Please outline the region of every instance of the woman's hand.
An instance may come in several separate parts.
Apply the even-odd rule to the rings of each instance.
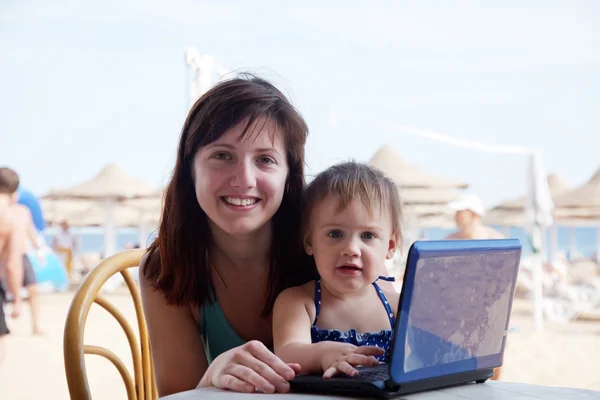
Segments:
[[[250,341],[241,346],[232,349],[219,355],[209,366],[198,386],[203,387],[213,386],[218,388],[251,393],[257,391],[265,393],[272,393],[276,392],[283,393],[288,392],[290,387],[288,381],[292,380],[300,370],[300,364],[286,364],[276,356],[259,341]]]
[[[380,362],[374,357],[385,354],[384,349],[374,346],[356,346],[349,344],[344,348],[337,351],[333,351],[323,357],[323,379],[330,379],[335,375],[341,373],[351,376],[357,376],[359,373],[355,366],[376,366]]]

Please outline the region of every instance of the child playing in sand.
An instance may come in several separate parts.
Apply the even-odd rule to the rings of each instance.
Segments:
[[[396,311],[399,297],[390,283],[377,281],[394,281],[386,277],[385,260],[391,259],[401,242],[401,202],[396,185],[381,172],[367,165],[354,162],[348,162],[333,166],[317,176],[306,188],[303,239],[306,252],[313,256],[320,279],[283,291],[276,301],[273,314],[274,351],[284,362],[301,364],[302,373],[322,373],[325,380],[339,373],[355,376],[359,372],[354,368],[360,365],[371,366],[389,360]]]

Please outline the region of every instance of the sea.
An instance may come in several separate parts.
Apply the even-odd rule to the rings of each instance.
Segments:
[[[600,228],[588,227],[576,227],[558,226],[556,239],[557,251],[563,251],[567,256],[572,255],[587,257],[593,257],[600,248],[600,241],[599,236]],[[85,227],[77,228],[73,227],[72,231],[79,239],[79,253],[95,252],[102,253],[104,244],[104,232],[102,227]],[[148,246],[156,236],[157,232],[153,231],[141,241],[138,228],[121,228],[116,230],[116,240],[117,252],[134,245]],[[522,228],[512,227],[508,229],[499,227],[494,227],[508,237],[519,238],[523,246],[523,255],[529,255],[531,251],[527,232]],[[430,240],[440,240],[453,231],[452,229],[428,228],[423,230],[424,238]],[[45,241],[50,244],[57,231],[56,228],[47,228],[44,232]],[[551,242],[549,231],[546,244]]]

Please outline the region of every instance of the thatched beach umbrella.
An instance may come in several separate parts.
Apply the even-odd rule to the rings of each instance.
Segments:
[[[54,200],[78,200],[102,202],[104,205],[104,212],[105,218],[104,222],[105,238],[105,257],[114,253],[116,248],[115,231],[115,216],[114,209],[116,204],[128,200],[146,198],[153,196],[157,191],[144,181],[134,179],[130,177],[115,164],[112,163],[107,165],[95,176],[89,180],[64,189],[50,191],[44,198]]]
[[[524,226],[525,222],[524,217],[527,198],[525,195],[517,198],[504,201],[487,212],[484,218],[484,223],[491,225],[495,225],[508,227],[513,226]],[[563,178],[556,174],[549,174],[547,180],[551,195],[553,199],[568,190],[569,186]]]
[[[432,174],[424,171],[418,167],[405,162],[392,147],[388,145],[384,145],[371,157],[369,164],[383,171],[402,189],[413,188],[420,188],[428,189],[432,188],[463,189],[468,187],[468,184],[460,181]]]
[[[563,193],[554,200],[556,206],[558,207],[570,209],[600,209],[600,167],[596,172],[586,183],[581,186]]]
[[[405,224],[408,236],[412,228],[420,229],[426,227],[432,227],[438,222],[444,226],[448,226],[448,221],[452,221],[450,211],[447,206],[449,202],[456,199],[460,194],[460,190],[468,187],[467,183],[427,172],[417,166],[406,163],[390,145],[384,145],[371,157],[369,164],[381,170],[395,182],[399,189],[404,208]]]
[[[565,215],[565,219],[569,218],[580,221],[587,225],[595,225],[597,228],[596,238],[597,236],[597,256],[600,260],[600,167],[591,178],[584,184],[572,190],[566,192],[562,194],[555,199],[555,204]]]
[[[93,201],[58,199],[54,199],[42,198],[40,201],[40,205],[42,209],[45,222],[51,226],[55,226],[64,221],[70,222],[69,218],[72,214],[83,212],[94,206],[97,206],[97,203]]]

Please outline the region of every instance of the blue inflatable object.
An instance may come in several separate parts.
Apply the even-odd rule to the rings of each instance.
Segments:
[[[52,251],[45,253],[42,260],[34,254],[28,254],[28,257],[32,264],[40,292],[45,292],[66,291],[69,287],[69,281],[66,269],[62,262]]]
[[[31,213],[35,227],[40,232],[45,229],[45,223],[41,206],[37,198],[34,194],[27,190],[19,187],[18,192],[19,198],[18,203],[28,207]]]
[[[27,255],[32,264],[40,292],[67,291],[69,286],[69,278],[65,267],[60,259],[45,242],[42,233],[45,228],[45,222],[41,206],[36,196],[28,190],[20,187],[18,190],[19,198],[18,203],[24,205],[30,210],[34,224],[39,233],[38,237],[43,253],[43,260],[31,251]]]

